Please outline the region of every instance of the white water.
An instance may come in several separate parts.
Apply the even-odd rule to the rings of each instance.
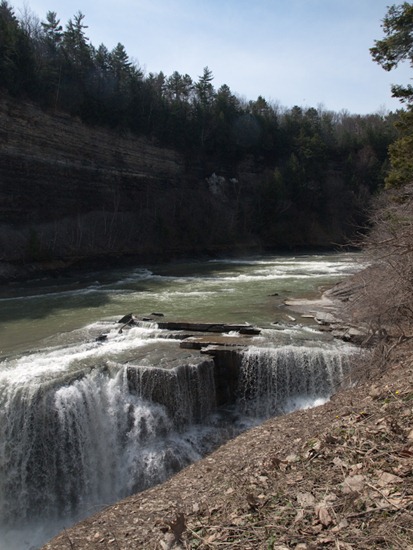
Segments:
[[[191,424],[196,415],[201,421],[214,411],[215,400],[211,362],[204,368],[189,365],[185,368],[168,371],[153,369],[147,381],[143,379],[149,368],[139,369],[137,388],[130,388],[127,367],[112,366],[100,367],[59,376],[59,369],[55,371],[56,378],[28,374],[25,381],[20,377],[0,381],[0,513],[2,529],[0,547],[5,550],[12,548],[16,532],[28,523],[37,526],[39,540],[28,544],[18,540],[14,548],[29,548],[31,544],[43,542],[60,528],[63,519],[66,526],[70,525],[73,521],[123,497],[162,481],[186,465],[198,459],[208,450],[225,439],[214,426],[214,416],[210,417],[207,425]],[[173,388],[175,400],[165,405],[144,398],[139,393],[162,392],[167,396]],[[191,385],[202,390],[203,399],[194,401]],[[160,379],[159,372],[165,372],[167,380]]]
[[[243,415],[264,419],[276,415],[285,414],[301,408],[305,408],[324,403],[336,391],[349,371],[348,353],[354,353],[354,349],[350,347],[337,349],[328,349],[317,347],[282,346],[278,348],[251,348],[243,354],[240,385],[241,392],[238,404],[238,409]]]
[[[34,351],[10,353],[0,360],[0,550],[26,550],[37,547],[63,528],[126,495],[158,483],[242,430],[269,416],[324,402],[334,392],[348,369],[348,356],[355,351],[349,346],[333,342],[310,326],[282,324],[276,330],[270,327],[276,312],[268,309],[269,291],[275,289],[290,292],[296,283],[297,294],[310,292],[307,285],[301,290],[300,281],[324,283],[355,269],[354,260],[349,256],[324,261],[319,256],[302,259],[228,260],[211,272],[179,276],[139,269],[110,283],[95,282],[86,288],[21,289],[19,294],[2,298],[22,324],[25,308],[30,307],[30,319],[47,320],[47,332],[40,326]],[[237,320],[265,319],[262,334],[252,340],[254,345],[245,353],[242,364],[237,407],[226,413],[217,411],[212,362],[194,352],[179,350],[177,342],[149,323],[120,333],[112,320],[121,306],[122,312],[159,310],[159,304],[164,304],[167,313],[173,308],[179,320],[185,305],[186,318],[209,320],[233,320],[234,306],[252,316]],[[115,300],[112,309],[94,310],[84,299],[98,293]],[[67,301],[79,300],[76,311],[81,319],[93,320],[69,330]],[[101,344],[94,339],[103,331],[108,339]],[[137,281],[156,286],[136,289]],[[247,311],[255,301],[259,312]],[[54,313],[44,315],[42,304]],[[11,330],[6,321],[0,329]]]
[[[130,312],[138,314],[161,310],[168,318],[191,321],[249,322],[264,327],[270,327],[272,322],[285,320],[285,315],[277,306],[283,298],[312,296],[321,285],[330,285],[361,267],[359,255],[346,253],[333,255],[274,256],[189,263],[180,263],[117,271],[92,273],[86,278],[84,274],[77,277],[62,277],[52,280],[35,280],[26,285],[15,284],[0,288],[0,355],[18,351],[28,351],[56,343],[56,334],[60,342],[65,342],[64,335],[71,339],[74,330],[92,325],[103,319],[112,319]]]

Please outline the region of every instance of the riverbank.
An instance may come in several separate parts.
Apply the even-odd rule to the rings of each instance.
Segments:
[[[413,363],[410,350],[400,348],[397,358],[385,372],[371,370],[367,379],[356,387],[340,392],[323,406],[275,418],[227,443],[211,455],[185,469],[163,484],[126,499],[67,530],[44,546],[44,550],[84,550],[106,548],[126,549],[130,548],[155,549],[178,548],[210,549],[215,548],[298,550],[317,548],[355,550],[377,547],[400,549],[413,548],[413,412],[412,407],[413,385]]]

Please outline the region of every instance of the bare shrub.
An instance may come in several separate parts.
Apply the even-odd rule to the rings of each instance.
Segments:
[[[371,266],[359,274],[357,290],[350,308],[353,319],[368,325],[371,334],[377,336],[382,340],[393,338],[403,339],[412,336],[413,322],[413,185],[400,190],[387,192],[381,195],[375,206],[372,217],[372,229],[364,243],[364,249]]]

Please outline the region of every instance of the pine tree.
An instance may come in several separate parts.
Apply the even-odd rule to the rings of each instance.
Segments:
[[[413,69],[413,4],[406,2],[398,6],[394,5],[389,7],[382,26],[385,36],[382,40],[375,41],[375,45],[370,50],[373,59],[387,71],[394,69],[402,62],[407,61]],[[400,112],[399,120],[396,125],[399,131],[400,137],[389,149],[391,165],[392,167],[386,181],[387,187],[398,187],[413,182],[413,90],[413,86],[392,85],[392,94],[407,106],[405,111]]]
[[[13,9],[6,0],[0,1],[0,87],[4,87],[9,90],[12,94],[18,95],[24,92],[31,92],[34,82],[34,74],[33,51],[29,36],[24,31],[19,24],[19,22],[14,13]]]

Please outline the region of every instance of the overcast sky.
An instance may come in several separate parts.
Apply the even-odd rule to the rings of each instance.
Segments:
[[[206,65],[213,71],[215,89],[225,83],[238,95],[248,100],[261,96],[282,106],[323,107],[328,110],[365,114],[384,110],[396,110],[401,104],[391,97],[390,87],[392,83],[405,84],[409,82],[411,70],[408,64],[388,73],[372,61],[369,51],[375,40],[383,38],[381,23],[392,1],[386,0],[92,0],[9,0],[17,15],[24,5],[43,20],[47,11],[55,11],[63,24],[79,10],[85,14],[85,22],[88,26],[87,35],[94,46],[104,43],[110,50],[120,41],[125,47],[127,52],[147,73],[163,71],[167,76],[176,70],[197,80]]]

